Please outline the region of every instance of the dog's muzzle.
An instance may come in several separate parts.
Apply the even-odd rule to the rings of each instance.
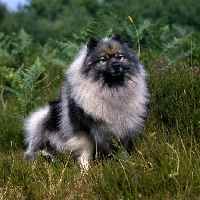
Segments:
[[[111,74],[113,77],[122,76],[124,74],[124,70],[120,63],[118,62],[112,62],[111,65]]]

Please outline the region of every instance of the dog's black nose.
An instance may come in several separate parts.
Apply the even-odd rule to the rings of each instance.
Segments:
[[[112,76],[115,76],[113,77],[118,76],[124,75],[123,74],[124,70],[123,69],[119,62],[112,62],[111,67],[111,72]]]
[[[115,72],[120,72],[122,70],[119,62],[112,62],[112,67]]]

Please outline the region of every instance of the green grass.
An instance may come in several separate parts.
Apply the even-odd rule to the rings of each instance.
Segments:
[[[136,139],[134,147],[130,155],[123,152],[114,155],[113,158],[101,161],[97,160],[91,161],[91,166],[87,174],[81,174],[79,166],[72,157],[65,155],[57,155],[57,163],[49,163],[47,158],[39,155],[34,163],[24,159],[23,153],[25,148],[23,143],[22,122],[16,118],[11,118],[5,115],[1,115],[0,124],[0,199],[99,199],[162,199],[200,199],[200,145],[199,141],[200,127],[200,74],[197,69],[186,66],[180,62],[178,65],[168,65],[166,58],[160,57],[147,62],[143,61],[148,71],[148,75],[147,79],[151,95],[151,103],[149,113],[149,117],[145,123],[141,136]],[[4,93],[4,98],[7,102],[6,112],[17,111],[17,106],[15,102],[8,93]],[[1,114],[4,109],[1,103]]]
[[[74,162],[72,158],[65,155],[58,155],[56,164],[49,163],[47,159],[39,155],[34,163],[32,163],[23,158],[23,151],[10,148],[9,151],[1,153],[0,162],[1,175],[0,182],[1,196],[4,199],[38,199],[199,199],[200,195],[200,156],[199,145],[194,136],[189,134],[182,137],[172,132],[170,136],[163,132],[157,133],[145,133],[143,137],[137,139],[134,150],[130,156],[122,153],[115,155],[113,159],[108,160],[91,162],[91,167],[87,174],[81,174],[78,164]]]

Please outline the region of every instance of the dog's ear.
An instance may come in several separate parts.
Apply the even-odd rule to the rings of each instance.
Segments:
[[[123,44],[124,42],[124,41],[119,33],[116,33],[112,38],[112,39],[117,41]]]
[[[99,44],[99,39],[94,37],[91,37],[88,42],[87,45],[87,50],[90,51],[95,47],[97,47],[98,42]]]

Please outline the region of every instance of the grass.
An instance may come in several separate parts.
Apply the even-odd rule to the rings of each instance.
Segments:
[[[149,117],[145,123],[143,133],[136,140],[131,155],[122,152],[113,155],[113,158],[101,161],[97,160],[91,161],[91,166],[88,172],[81,174],[79,166],[71,156],[63,155],[57,155],[57,163],[50,163],[46,157],[38,155],[35,162],[31,162],[23,158],[24,147],[23,143],[22,124],[20,120],[2,115],[0,119],[0,198],[3,199],[98,199],[161,199],[200,199],[200,145],[199,141],[200,127],[200,74],[197,67],[190,66],[186,66],[184,62],[177,65],[169,64],[166,58],[160,57],[150,62],[143,61],[149,74],[147,78],[151,93],[151,104],[149,113]],[[7,101],[7,113],[17,109],[14,101],[6,92],[5,97]],[[1,104],[1,112],[4,108]]]
[[[9,151],[1,153],[0,164],[1,174],[0,183],[1,193],[1,198],[6,199],[98,199],[199,199],[200,195],[200,156],[199,145],[193,135],[190,134],[183,136],[173,134],[169,137],[163,132],[153,134],[150,133],[138,138],[133,151],[131,155],[125,155],[122,153],[115,155],[113,159],[101,161],[92,161],[90,171],[86,174],[81,174],[78,164],[74,162],[72,158],[65,155],[58,155],[56,164],[49,163],[47,159],[38,155],[36,162],[32,163],[23,158],[23,151],[10,148]]]

